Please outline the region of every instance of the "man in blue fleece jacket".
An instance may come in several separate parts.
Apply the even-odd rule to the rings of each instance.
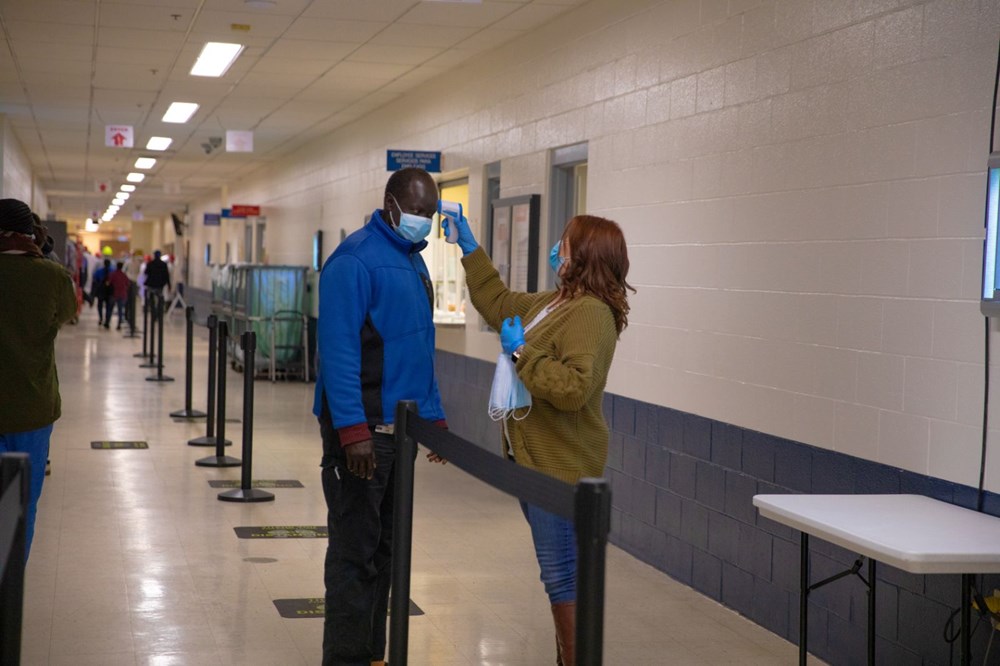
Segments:
[[[435,332],[432,320],[433,288],[422,256],[439,196],[434,180],[422,169],[408,168],[395,172],[387,181],[382,210],[375,210],[368,224],[345,239],[325,263],[319,279],[318,374],[313,412],[318,416],[323,443],[322,480],[328,511],[329,540],[325,563],[326,604],[323,649],[323,666],[368,666],[384,662],[392,544],[394,445],[391,431],[397,400],[415,400],[421,417],[444,425],[444,416],[434,372]]]

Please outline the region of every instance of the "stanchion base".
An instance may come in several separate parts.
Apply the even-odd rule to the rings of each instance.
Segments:
[[[206,413],[196,410],[184,409],[172,412],[168,415],[175,418],[202,418],[207,417]]]
[[[218,498],[221,501],[238,502],[250,503],[251,502],[259,502],[272,501],[276,498],[272,493],[255,488],[245,489],[240,488],[226,491],[219,493]]]
[[[215,467],[237,467],[242,465],[242,460],[228,456],[211,456],[195,461],[196,466]]]
[[[133,357],[140,358],[146,358],[150,357],[148,353],[140,353],[142,352],[133,354]]]
[[[151,362],[147,362],[138,366],[140,368],[156,368],[159,366],[155,363]]]
[[[159,376],[153,375],[155,376],[150,376],[146,378],[146,381],[155,382],[173,382],[174,378],[167,376]]]
[[[217,438],[215,437],[204,436],[189,440],[187,445],[196,446],[217,446]],[[232,444],[231,440],[225,439],[224,442],[224,446],[229,446]]]

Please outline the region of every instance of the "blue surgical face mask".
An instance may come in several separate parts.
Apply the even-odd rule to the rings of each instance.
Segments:
[[[549,263],[553,271],[558,275],[561,268],[564,264],[566,260],[563,256],[562,258],[559,253],[561,245],[561,241],[557,241],[552,248],[549,255]]]
[[[432,226],[432,222],[431,218],[407,213],[403,212],[397,201],[393,197],[400,214],[399,222],[395,229],[398,234],[405,239],[413,243],[419,242],[425,239],[429,234]]]

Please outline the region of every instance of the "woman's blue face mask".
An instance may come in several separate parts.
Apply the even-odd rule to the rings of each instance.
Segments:
[[[558,275],[561,268],[564,264],[566,260],[564,257],[560,256],[561,241],[557,241],[550,251],[549,258],[549,263],[553,271]]]

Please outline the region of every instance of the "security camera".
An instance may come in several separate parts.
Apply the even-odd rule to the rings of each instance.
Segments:
[[[222,144],[222,137],[210,137],[209,142],[212,148],[219,148]]]
[[[202,143],[201,146],[206,154],[210,154],[213,150],[213,146],[209,143]]]

